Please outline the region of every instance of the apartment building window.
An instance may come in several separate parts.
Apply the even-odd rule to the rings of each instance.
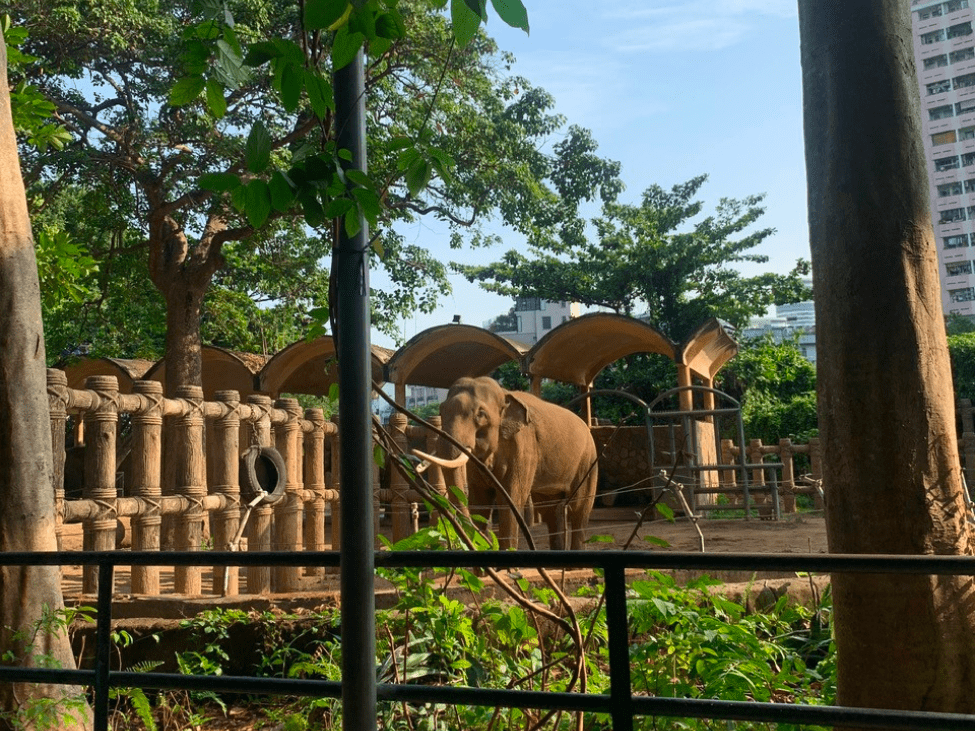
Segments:
[[[967,288],[949,290],[949,298],[951,302],[966,302],[975,300],[975,288],[969,287]]]
[[[957,102],[955,106],[956,115],[961,115],[975,112],[975,99]]]
[[[945,40],[945,29],[938,29],[937,30],[925,33],[920,36],[922,44],[928,45],[943,41]]]
[[[943,4],[945,13],[949,13],[956,12],[961,9],[969,7],[969,0],[949,0]]]
[[[926,85],[927,95],[934,95],[951,91],[951,80],[942,80],[944,81],[933,82]],[[956,77],[956,82],[963,77]],[[959,85],[954,88],[961,88]]]
[[[964,189],[966,193],[975,192],[975,178],[964,181]]]
[[[959,276],[973,273],[972,264],[971,260],[964,262],[946,265],[946,272],[947,276]]]
[[[935,146],[957,142],[956,130],[949,130],[944,132],[938,133],[931,135],[932,143]]]
[[[949,249],[967,247],[969,242],[969,234],[961,234],[947,237],[943,239],[945,249]]]
[[[975,139],[975,127],[966,127],[958,130],[958,140],[964,140]]]
[[[929,120],[934,121],[954,116],[954,110],[953,106],[949,104],[949,105],[940,106],[929,109]]]
[[[971,22],[967,22],[956,24],[949,27],[946,34],[947,38],[950,39],[967,36],[972,34],[973,30]]]
[[[551,329],[552,325],[552,320],[551,316],[544,316],[540,319],[542,319],[542,329],[545,330]]]
[[[973,59],[975,59],[975,47],[966,47],[966,48],[954,51],[949,54],[949,59],[951,64],[962,62]]]
[[[923,60],[923,66],[924,70],[929,70],[941,67],[944,67],[948,65],[948,59],[947,55],[944,54],[935,56]]]
[[[961,195],[963,191],[963,186],[961,182],[954,182],[942,185],[938,185],[937,189],[939,197],[946,197],[958,195]]]
[[[967,209],[967,215],[968,219],[973,220],[975,220],[975,206],[968,206]]]
[[[970,87],[975,86],[975,73],[955,77],[953,80],[955,89],[969,88]]]
[[[975,153],[966,153],[961,156],[961,162],[962,166],[968,166],[975,165]]]
[[[926,20],[935,17],[939,17],[943,15],[943,7],[939,4],[918,11],[918,18],[921,20]]]
[[[934,166],[936,171],[944,171],[959,168],[959,160],[957,156],[952,156],[934,160]]]
[[[940,217],[938,222],[942,224],[962,221],[966,220],[965,208],[955,208],[953,209],[947,209],[940,212]]]

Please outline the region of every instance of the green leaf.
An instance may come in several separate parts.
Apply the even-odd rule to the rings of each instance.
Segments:
[[[365,39],[364,34],[357,32],[354,33],[349,31],[348,26],[342,26],[336,33],[332,48],[332,54],[333,70],[339,70],[352,62]]]
[[[271,197],[269,187],[265,180],[255,179],[249,182],[246,189],[246,214],[248,221],[253,228],[260,228],[266,221],[271,211]]]
[[[332,86],[323,76],[310,70],[306,69],[304,73],[305,86],[312,109],[319,119],[324,119],[327,115],[329,110],[334,110],[334,99]]]
[[[463,48],[472,40],[477,31],[482,18],[470,8],[465,0],[450,0],[451,8],[451,19],[453,32],[459,47]]]
[[[613,543],[615,540],[613,536],[609,535],[593,535],[588,538],[586,542],[589,543]]]
[[[214,67],[214,72],[219,80],[227,87],[231,89],[237,89],[248,80],[249,75],[240,52],[224,39],[219,39],[216,44],[217,52]]]
[[[406,174],[406,183],[411,196],[416,197],[426,186],[430,179],[432,172],[432,168],[428,160],[418,157],[410,166]]]
[[[344,197],[332,199],[324,211],[327,218],[339,218],[355,208],[355,203],[351,200]]]
[[[372,182],[368,175],[362,171],[351,167],[350,169],[343,171],[348,180],[358,185],[372,188]]]
[[[197,74],[191,76],[185,77],[177,81],[170,92],[169,99],[169,104],[175,107],[182,106],[192,103],[200,94],[203,90],[205,85],[204,79],[201,75]]]
[[[199,180],[199,186],[204,189],[219,193],[233,191],[241,185],[241,181],[237,175],[230,173],[209,173],[201,176]]]
[[[236,211],[243,213],[246,209],[247,205],[247,186],[240,185],[231,191],[231,202]]]
[[[295,191],[285,175],[279,171],[275,171],[272,175],[269,181],[269,185],[272,207],[279,212],[285,212],[291,207],[295,199]]]
[[[346,213],[344,219],[344,226],[347,237],[351,239],[357,235],[362,229],[362,223],[360,214],[357,208]]]
[[[225,116],[227,109],[227,104],[223,92],[223,87],[216,80],[210,79],[206,81],[206,95],[207,105],[211,113],[216,119],[220,119]]]
[[[662,547],[668,547],[672,544],[666,540],[652,535],[648,535],[643,537],[643,541]]]
[[[304,73],[304,69],[293,64],[288,63],[283,65],[281,76],[281,82],[279,91],[281,95],[282,103],[286,111],[291,112],[297,108],[300,98]]]
[[[275,44],[269,41],[263,41],[251,45],[244,59],[245,64],[252,67],[257,67],[262,65],[275,58],[278,58],[281,54]]]
[[[376,193],[370,189],[364,188],[356,188],[351,191],[351,194],[359,204],[360,209],[366,219],[374,226],[381,212],[381,205],[380,200]]]
[[[306,0],[304,7],[304,30],[320,30],[329,29],[344,16],[349,8],[349,0]]]
[[[656,509],[670,522],[675,522],[674,513],[670,507],[664,503],[657,503]]]
[[[270,134],[262,121],[258,120],[251,129],[245,146],[245,157],[247,168],[252,173],[259,173],[265,170],[270,162],[270,154],[272,141]]]
[[[321,226],[328,220],[324,213],[320,203],[312,190],[299,192],[298,199],[301,205],[305,220],[308,225],[314,228]]]
[[[376,19],[376,34],[381,38],[395,40],[403,38],[406,34],[406,30],[404,22],[398,10],[394,9],[392,11],[379,15]]]
[[[492,0],[492,4],[495,10],[504,22],[512,27],[523,29],[527,33],[529,33],[529,24],[527,11],[521,0]]]

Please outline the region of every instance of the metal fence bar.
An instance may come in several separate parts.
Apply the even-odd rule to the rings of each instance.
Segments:
[[[605,570],[606,617],[609,636],[608,641],[610,676],[610,693],[613,705],[612,715],[614,731],[632,731],[633,725],[632,698],[629,656],[628,628],[626,596],[625,569],[621,566],[611,566]]]
[[[378,684],[372,701],[414,702],[496,706],[608,713],[613,717],[613,731],[630,731],[634,716],[690,717],[867,728],[952,731],[975,731],[975,715],[680,698],[633,696],[629,676],[628,636],[625,597],[625,572],[627,568],[761,569],[783,571],[939,574],[975,574],[975,557],[951,556],[708,554],[602,551],[524,551],[502,552],[421,551],[413,552],[376,552],[374,561],[380,566],[554,568],[601,568],[606,572],[607,622],[609,627],[611,691],[610,695]],[[216,552],[96,552],[0,553],[0,565],[97,565],[99,581],[95,671],[34,668],[0,667],[0,682],[15,681],[94,686],[96,731],[107,730],[109,690],[114,686],[341,698],[343,683],[330,681],[222,676],[188,676],[173,674],[110,671],[112,589],[115,565],[276,566],[338,565],[338,552],[258,553]]]
[[[94,723],[96,731],[101,731],[108,728],[108,715],[109,693],[111,685],[110,671],[111,651],[111,629],[112,603],[114,591],[114,565],[110,563],[98,564],[98,593],[96,627],[96,649],[94,695]]]

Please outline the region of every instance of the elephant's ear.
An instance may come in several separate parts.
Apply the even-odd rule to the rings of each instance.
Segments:
[[[500,427],[500,435],[502,439],[511,439],[526,425],[531,422],[531,415],[530,410],[526,403],[514,393],[508,393],[505,397],[505,406]]]

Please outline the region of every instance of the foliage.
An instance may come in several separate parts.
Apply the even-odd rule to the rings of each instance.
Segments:
[[[952,313],[945,315],[945,319],[946,331],[949,336],[953,335],[957,335],[975,332],[975,320],[970,317]]]
[[[814,607],[793,606],[784,595],[760,610],[745,606],[759,603],[765,594],[757,591],[742,604],[727,599],[716,582],[704,577],[680,587],[671,576],[652,571],[632,582],[627,595],[634,692],[663,696],[831,705],[835,698],[835,656],[830,634],[831,604],[828,590]],[[475,687],[563,692],[569,677],[569,636],[541,626],[538,616],[515,603],[490,597],[484,577],[469,570],[379,569],[396,591],[395,605],[379,613],[376,662],[379,682],[418,684],[461,684]],[[267,677],[341,679],[341,666],[335,608],[293,612],[213,609],[181,624],[191,635],[178,657],[181,672],[251,674]],[[499,729],[541,722],[540,728],[563,729],[569,719],[558,714],[544,722],[537,713],[526,710],[432,704],[380,703],[380,726],[391,729]],[[337,728],[341,722],[341,704],[333,699],[282,699],[259,703],[261,714],[284,729]],[[587,649],[588,693],[609,692],[606,614],[601,602],[579,616],[584,635],[590,637]],[[209,707],[200,696],[161,694],[154,700],[155,715],[163,729],[202,721]],[[392,546],[393,550],[438,549],[457,545],[458,537],[451,523],[444,520]],[[665,731],[716,729],[719,722],[689,719],[637,718],[635,728]],[[248,667],[243,667],[235,635],[245,625],[261,637]],[[557,606],[554,594],[516,577],[518,592],[544,606]],[[602,728],[609,719],[598,713],[586,720],[587,727]],[[450,575],[463,594],[444,592],[441,582]],[[764,724],[741,722],[735,728],[745,731],[769,728]],[[581,593],[592,596],[601,590],[587,587]]]
[[[955,394],[957,399],[975,399],[975,332],[947,336],[952,369]]]
[[[26,629],[4,628],[9,642],[0,657],[2,664],[38,668],[61,669],[61,664],[56,657],[47,652],[51,638],[62,638],[67,636],[72,623],[81,610],[69,608],[53,608],[44,604],[40,615]],[[81,722],[89,713],[84,696],[80,694],[58,697],[27,697],[16,708],[0,710],[0,725],[16,730],[25,729],[44,731],[58,729]]]
[[[406,242],[395,227],[431,214],[451,226],[454,243],[486,241],[479,222],[491,212],[520,231],[549,230],[573,215],[578,204],[597,195],[609,200],[619,189],[618,164],[600,159],[586,130],[565,127],[550,95],[508,72],[513,61],[478,29],[487,6],[452,0],[449,21],[437,0],[403,4],[374,0],[354,6],[328,0],[306,1],[303,14],[268,0],[237,0],[226,4],[160,0],[138,7],[123,3],[98,4],[84,11],[66,0],[37,6],[36,0],[16,0],[10,10],[28,32],[24,44],[39,61],[24,69],[76,138],[70,149],[22,150],[33,214],[85,245],[103,273],[83,283],[90,293],[82,303],[64,303],[57,350],[91,342],[95,354],[130,355],[160,350],[160,303],[145,282],[153,281],[179,323],[194,320],[193,306],[178,316],[179,306],[212,284],[210,295],[199,306],[204,341],[263,352],[299,338],[312,310],[328,304],[328,273],[323,267],[334,240],[333,217],[351,233],[363,216],[377,232],[370,255],[390,284],[373,293],[375,326],[394,334],[396,318],[406,312],[429,311],[448,286],[445,268],[420,246]],[[370,173],[348,169],[348,153],[336,148],[330,73],[366,43]],[[111,338],[117,312],[133,323],[151,307],[157,311],[151,327],[122,328],[129,342]],[[495,4],[504,21],[528,28],[520,1]],[[92,219],[74,222],[75,203],[85,200]],[[545,142],[559,133],[565,139],[548,148]]]
[[[808,263],[800,261],[789,275],[764,274],[746,278],[731,265],[744,262],[765,263],[768,257],[749,252],[774,232],[771,228],[751,230],[764,211],[761,194],[740,199],[721,199],[714,214],[693,222],[703,210],[703,205],[693,199],[707,178],[702,175],[666,191],[655,184],[644,191],[640,204],[605,202],[601,216],[592,221],[597,237],[591,241],[580,221],[567,221],[554,237],[543,231],[529,237],[530,256],[512,249],[498,262],[484,266],[452,264],[455,269],[490,291],[516,296],[535,296],[554,301],[572,301],[591,306],[602,306],[627,315],[645,311],[644,319],[678,341],[685,337],[709,317],[719,317],[739,327],[772,304],[800,301],[809,295],[800,278],[808,272]]]
[[[766,443],[777,443],[780,438],[787,437],[803,443],[818,433],[815,367],[803,357],[795,340],[776,344],[770,337],[742,341],[739,353],[728,363],[718,376],[718,386],[741,403],[746,437],[759,438]]]

